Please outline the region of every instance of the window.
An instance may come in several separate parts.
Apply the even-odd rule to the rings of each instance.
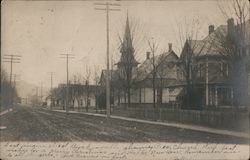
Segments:
[[[199,63],[198,66],[197,71],[198,69],[198,77],[202,78],[204,75],[205,71],[206,67],[204,66],[207,65],[203,63]],[[202,73],[203,71],[204,73]]]
[[[227,77],[229,73],[228,69],[229,70],[228,68],[228,64],[226,63],[221,63],[221,76],[223,77]]]
[[[184,79],[183,70],[182,70],[178,68],[177,69],[176,73],[177,71],[177,79],[182,80]]]
[[[198,66],[198,76],[201,77],[202,71],[201,67],[202,67],[201,63],[199,63]]]

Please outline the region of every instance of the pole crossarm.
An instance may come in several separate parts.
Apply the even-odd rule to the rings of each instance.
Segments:
[[[21,63],[21,62],[9,61],[4,61],[2,62],[11,63]]]
[[[23,57],[20,55],[8,54],[4,54],[4,56],[8,56],[19,57]]]
[[[10,60],[10,59],[15,60],[22,60],[20,58],[12,57],[3,57],[3,59]]]
[[[74,59],[76,57],[59,57],[62,58]]]
[[[21,55],[11,54],[4,54],[3,57],[3,62],[6,63],[10,63],[10,78],[9,83],[12,88],[12,76],[14,75],[14,84],[15,86],[16,76],[15,74],[12,74],[13,70],[13,63],[20,63],[22,55],[21,57]],[[13,93],[11,92],[9,96],[11,97],[10,101],[10,105],[13,105]]]
[[[121,6],[121,5],[117,3],[113,3],[108,2],[104,3],[94,3],[94,5],[108,5],[106,4],[113,6]]]

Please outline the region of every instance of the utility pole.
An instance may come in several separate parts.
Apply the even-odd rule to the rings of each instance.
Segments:
[[[36,87],[36,105],[39,105],[38,104],[38,91],[39,87]],[[39,106],[37,106],[37,107],[38,107]]]
[[[107,67],[106,84],[106,102],[107,118],[111,117],[110,116],[111,111],[110,104],[110,78],[109,61],[109,12],[112,11],[120,11],[120,9],[116,8],[111,8],[111,6],[115,7],[113,6],[119,7],[120,5],[121,4],[107,2],[105,3],[93,3],[97,6],[105,6],[105,8],[93,8],[96,10],[102,10],[106,11],[106,24],[107,40]]]
[[[16,88],[16,84],[17,78],[21,75],[13,74],[13,75],[13,87],[14,91]],[[13,102],[15,103],[15,99]]]
[[[73,59],[74,57],[74,55],[72,54],[59,54],[63,57],[60,57],[66,59],[66,68],[67,80],[66,84],[67,82],[66,91],[66,103],[65,110],[66,108],[66,113],[68,113],[69,98],[69,77],[68,79],[69,75],[68,63],[69,59]]]
[[[50,96],[51,100],[50,109],[52,109],[52,96],[53,82],[53,75],[56,73],[52,72],[49,72],[50,76],[51,84],[50,92]]]
[[[10,88],[11,88],[9,93],[10,101],[10,105],[13,105],[13,95],[12,91],[13,93],[12,86],[12,77],[13,67],[13,63],[20,63],[21,57],[20,55],[9,54],[5,54],[3,58],[4,61],[2,62],[10,63],[10,82],[9,80]]]
[[[43,82],[41,82],[41,88],[40,92],[41,98],[41,104],[43,102],[42,97],[43,99]]]
[[[26,106],[28,103],[28,96],[26,96]]]

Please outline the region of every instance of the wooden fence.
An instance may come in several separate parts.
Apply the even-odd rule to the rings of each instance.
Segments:
[[[128,117],[144,119],[158,121],[177,122],[178,123],[190,124],[206,126],[216,128],[220,128],[234,130],[245,130],[243,131],[249,130],[249,112],[241,112],[232,110],[230,111],[220,111],[204,110],[200,111],[196,110],[184,110],[172,108],[173,109],[165,108],[142,107],[129,107],[125,108],[121,107],[123,108],[114,108],[113,112],[111,113],[114,115],[126,116]]]

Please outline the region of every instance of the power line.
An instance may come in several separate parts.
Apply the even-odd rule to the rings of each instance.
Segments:
[[[3,62],[8,63],[10,63],[10,79],[9,81],[11,89],[12,87],[12,77],[13,67],[13,63],[20,63],[21,57],[20,55],[9,54],[5,54],[3,58]],[[14,104],[13,103],[13,99],[12,90],[10,93],[10,105]]]
[[[69,59],[73,59],[74,58],[74,54],[59,54],[63,57],[59,57],[65,59],[66,59],[66,68],[67,80],[66,95],[66,103],[65,110],[66,108],[66,113],[68,113],[69,97],[68,99],[69,95],[69,77],[68,79],[69,75],[68,63]]]
[[[98,10],[102,10],[106,11],[106,24],[107,40],[107,67],[106,84],[106,103],[107,117],[109,118],[111,113],[110,102],[110,78],[109,61],[109,12],[112,11],[120,11],[120,9],[118,8],[110,8],[113,7],[120,7],[120,4],[107,2],[105,3],[101,3],[97,2],[99,3],[94,3],[94,5],[99,7],[101,8],[94,7],[96,8],[93,9]],[[102,5],[104,8],[101,7]]]
[[[20,63],[21,57],[20,55],[16,55],[12,54],[8,55],[10,54],[5,54],[3,58],[3,62],[8,63],[10,63],[10,86],[12,83],[12,75],[13,67],[13,63]]]
[[[53,82],[53,77],[55,73],[53,72],[48,72],[48,74],[50,74],[51,85],[50,92],[51,92],[50,94],[51,98],[50,96],[51,100],[50,109],[52,109],[52,96]]]

